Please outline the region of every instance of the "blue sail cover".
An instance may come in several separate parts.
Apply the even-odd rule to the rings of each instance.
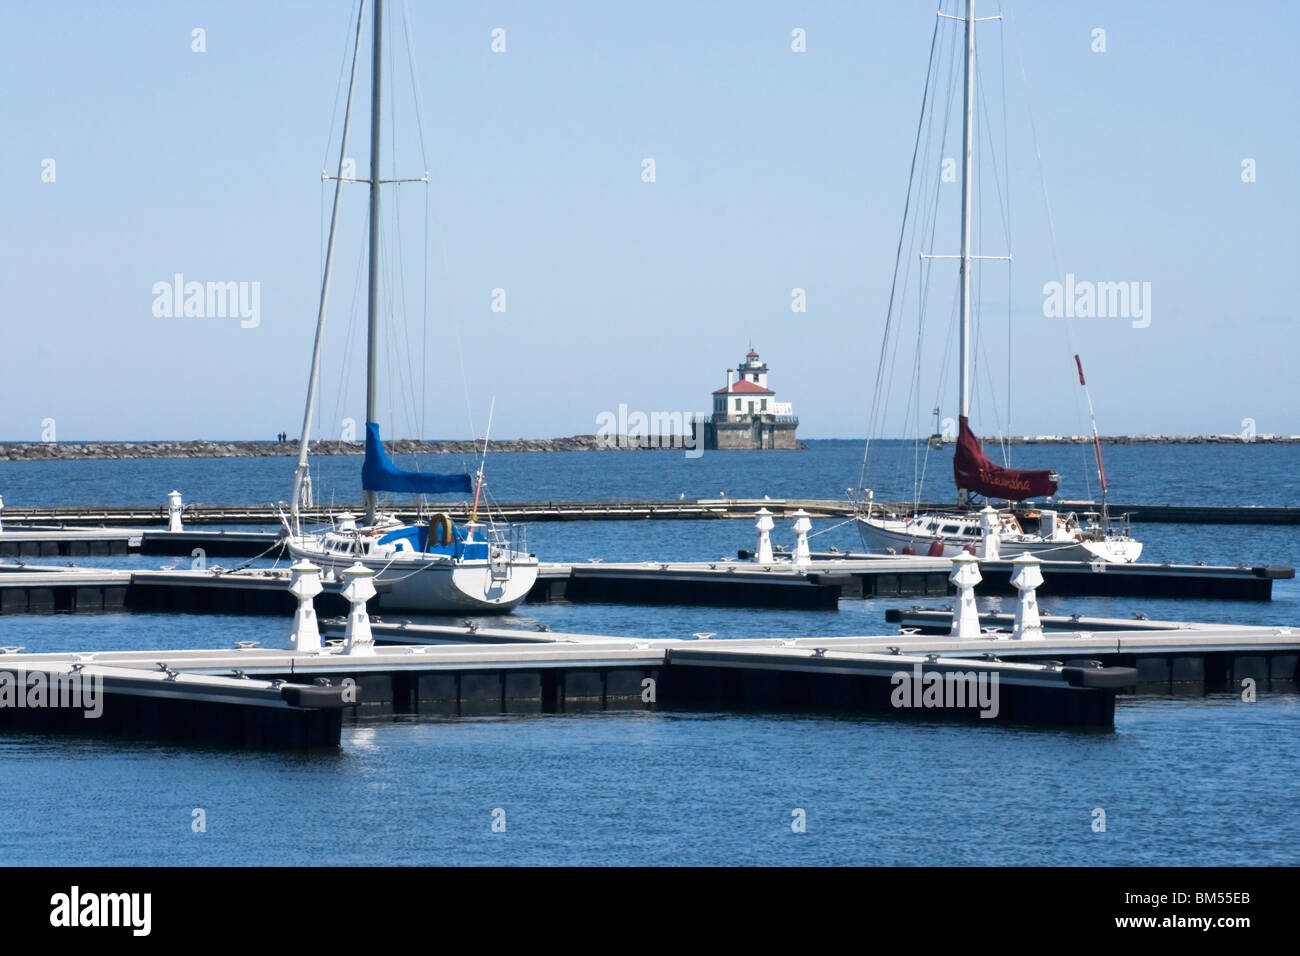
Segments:
[[[377,423],[366,422],[365,459],[362,472],[362,483],[364,491],[382,491],[417,494],[430,494],[472,491],[472,482],[470,474],[429,474],[418,472],[410,472],[400,469],[391,461],[382,444]]]

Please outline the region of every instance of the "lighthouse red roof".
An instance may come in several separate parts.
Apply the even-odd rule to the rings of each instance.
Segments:
[[[725,386],[714,391],[714,394],[726,394],[730,393],[751,394],[774,394],[773,390],[761,386],[750,380],[742,379],[732,384],[729,388]]]
[[[758,358],[759,356],[757,352],[751,348],[745,357],[750,358]]]

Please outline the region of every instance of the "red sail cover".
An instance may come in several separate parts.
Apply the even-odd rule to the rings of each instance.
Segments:
[[[1033,497],[1045,497],[1055,494],[1058,484],[1050,470],[1013,470],[996,465],[984,454],[979,440],[972,432],[967,418],[962,416],[954,461],[954,475],[957,488],[977,493],[989,498],[1003,499],[1016,501]]]

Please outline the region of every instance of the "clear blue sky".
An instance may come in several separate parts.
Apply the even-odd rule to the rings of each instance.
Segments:
[[[477,431],[495,394],[494,438],[592,433],[601,410],[701,410],[752,341],[768,362],[778,399],[793,401],[805,438],[863,436],[936,3],[409,2],[432,182],[431,342],[423,431],[426,438],[470,435],[452,322],[460,323]],[[1,4],[0,77],[5,92],[4,229],[0,252],[5,333],[0,438],[36,440],[50,417],[61,440],[265,437],[298,430],[320,279],[322,167],[354,2],[50,3]],[[1237,432],[1249,417],[1261,432],[1300,433],[1296,275],[1300,252],[1300,12],[1294,3],[1021,2],[1009,3],[1007,80],[1012,184],[1016,432],[1082,431],[1064,325],[1084,352],[1103,433]],[[1152,282],[1152,322],[1043,319],[1041,286],[1054,275],[1024,103],[1032,105],[1055,221],[1061,268],[1085,279]],[[322,435],[338,435],[338,417],[363,418],[358,354],[341,384],[365,212],[364,186],[348,189],[326,358]],[[236,319],[156,318],[152,285],[180,272],[189,280],[260,282],[260,325],[245,330]],[[423,187],[402,187],[412,365],[418,366]],[[398,175],[423,173],[408,87],[398,102]],[[351,152],[367,175],[367,85],[363,83]],[[397,401],[388,434],[414,431]],[[934,252],[955,252],[956,231],[942,229]],[[807,289],[807,313],[790,312],[792,288]],[[398,86],[409,84],[404,47],[393,60]],[[807,53],[790,51],[793,28],[807,31]],[[507,52],[490,51],[494,27],[506,29]],[[496,287],[507,290],[507,312],[489,310]],[[1256,160],[1257,182],[1241,182],[1241,161]],[[191,52],[193,28],[206,30],[206,53]],[[657,182],[641,182],[644,157],[656,160]],[[1091,51],[1095,27],[1106,29],[1106,53]],[[56,182],[41,182],[43,159],[55,159]],[[990,308],[1005,323],[1005,293]]]

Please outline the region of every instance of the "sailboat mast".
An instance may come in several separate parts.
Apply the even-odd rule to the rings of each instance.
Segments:
[[[959,357],[960,366],[959,387],[959,415],[964,418],[970,417],[970,351],[971,329],[970,301],[971,283],[971,247],[973,139],[975,23],[974,0],[966,0],[965,36],[966,42],[965,69],[964,118],[963,132],[964,152],[962,191],[960,287],[960,303],[961,323]]]
[[[374,0],[373,34],[369,212],[368,295],[366,425],[377,420],[378,295],[379,281],[379,245],[380,125],[382,26],[383,0]],[[373,524],[376,516],[377,493],[366,489],[364,496],[367,524]]]

